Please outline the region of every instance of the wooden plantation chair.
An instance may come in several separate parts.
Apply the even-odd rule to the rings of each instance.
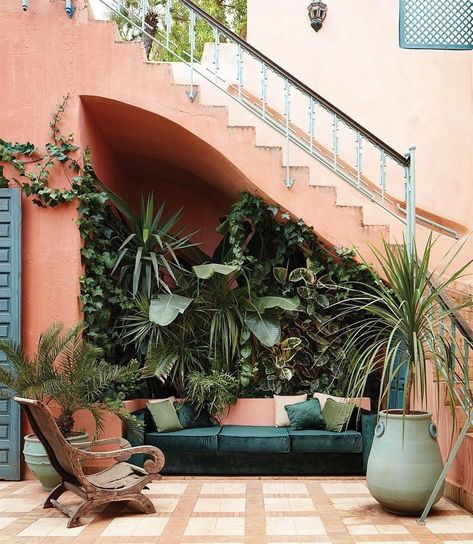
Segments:
[[[158,448],[151,446],[132,447],[128,441],[122,438],[112,438],[94,441],[94,445],[102,446],[116,444],[120,449],[102,452],[83,451],[72,446],[62,435],[48,407],[40,401],[14,397],[14,400],[22,406],[27,415],[34,433],[45,448],[51,463],[61,478],[61,483],[50,493],[43,508],[55,507],[70,518],[67,526],[70,528],[80,526],[80,517],[84,516],[95,507],[117,501],[134,501],[147,514],[155,513],[156,509],[150,499],[142,493],[143,488],[153,480],[162,478],[159,474],[164,465],[164,455]],[[87,475],[83,473],[81,463],[89,459],[104,459],[115,458],[115,464],[97,474]],[[65,491],[70,491],[81,497],[83,501],[79,506],[72,508],[60,503],[58,499]],[[126,462],[132,454],[146,454],[152,458],[146,460],[143,469]]]

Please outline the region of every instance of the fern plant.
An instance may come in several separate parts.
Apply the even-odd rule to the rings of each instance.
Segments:
[[[113,413],[120,417],[130,432],[136,436],[142,432],[138,421],[124,409],[121,403],[117,403],[114,399],[106,399],[105,393],[111,384],[122,382],[138,372],[138,362],[132,361],[126,365],[120,366],[108,363],[102,359],[102,350],[83,340],[82,335],[84,326],[80,323],[67,330],[59,323],[53,323],[40,337],[35,355],[28,356],[22,347],[8,340],[0,341],[0,351],[4,352],[11,366],[0,366],[0,383],[4,384],[4,389],[0,392],[2,396],[12,396],[12,392],[20,396],[57,404],[61,411],[55,421],[65,438],[71,435],[74,424],[74,414],[80,410],[89,411],[93,416],[96,427],[95,436],[103,429],[103,412]]]

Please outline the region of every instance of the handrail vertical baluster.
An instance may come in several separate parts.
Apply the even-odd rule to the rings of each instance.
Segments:
[[[170,34],[172,25],[171,10],[171,1],[173,0],[166,0],[165,16],[166,36],[166,46],[169,50],[170,44]],[[190,13],[193,13],[192,9]]]
[[[196,94],[194,91],[194,67],[195,43],[195,27],[196,19],[194,11],[191,10],[190,14],[189,23],[189,30],[190,52],[190,83],[189,90],[187,94],[190,100],[193,101],[195,98]]]
[[[214,57],[213,61],[214,67],[214,76],[215,84],[218,85],[218,77],[219,65],[220,53],[219,48],[220,44],[219,37],[219,32],[217,27],[214,27]]]
[[[361,185],[362,167],[362,136],[359,130],[356,133],[356,159],[357,181],[357,186],[359,189]]]
[[[386,157],[384,149],[380,149],[380,176],[381,198],[381,204],[383,207],[385,202],[386,180]]]
[[[286,77],[284,80],[285,102],[285,126],[286,148],[286,177],[285,181],[286,187],[290,188],[293,186],[294,182],[290,175],[290,126],[291,104],[291,85],[288,79]]]
[[[338,157],[338,148],[339,142],[338,143],[339,134],[338,136],[339,124],[339,120],[337,114],[333,112],[332,121],[332,140],[333,162],[333,168],[336,172],[338,169],[338,163],[337,165]]]

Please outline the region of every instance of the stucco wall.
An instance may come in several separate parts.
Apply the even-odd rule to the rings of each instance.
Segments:
[[[345,111],[400,152],[404,152],[411,143],[417,145],[417,202],[420,207],[460,222],[471,230],[473,223],[471,187],[473,179],[473,139],[472,51],[407,50],[399,48],[399,2],[391,0],[362,0],[328,2],[328,14],[322,29],[317,34],[311,29],[307,11],[308,0],[248,0],[248,40],[259,49],[320,94]]]

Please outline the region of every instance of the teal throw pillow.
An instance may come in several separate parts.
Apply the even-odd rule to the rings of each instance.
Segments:
[[[325,429],[326,424],[323,416],[319,400],[315,398],[306,401],[294,404],[286,405],[285,409],[288,415],[291,430],[321,429]]]
[[[189,428],[197,428],[214,427],[213,423],[207,411],[203,410],[199,411],[191,402],[185,401],[183,402],[177,401],[173,403],[180,423],[184,429]]]
[[[355,407],[354,404],[337,402],[331,399],[327,399],[323,409],[322,414],[326,422],[326,430],[330,431],[339,432],[346,428]]]
[[[172,432],[182,430],[183,428],[180,422],[173,404],[168,400],[167,401],[152,403],[147,403],[146,407],[149,411],[155,424],[156,428],[158,432]]]

